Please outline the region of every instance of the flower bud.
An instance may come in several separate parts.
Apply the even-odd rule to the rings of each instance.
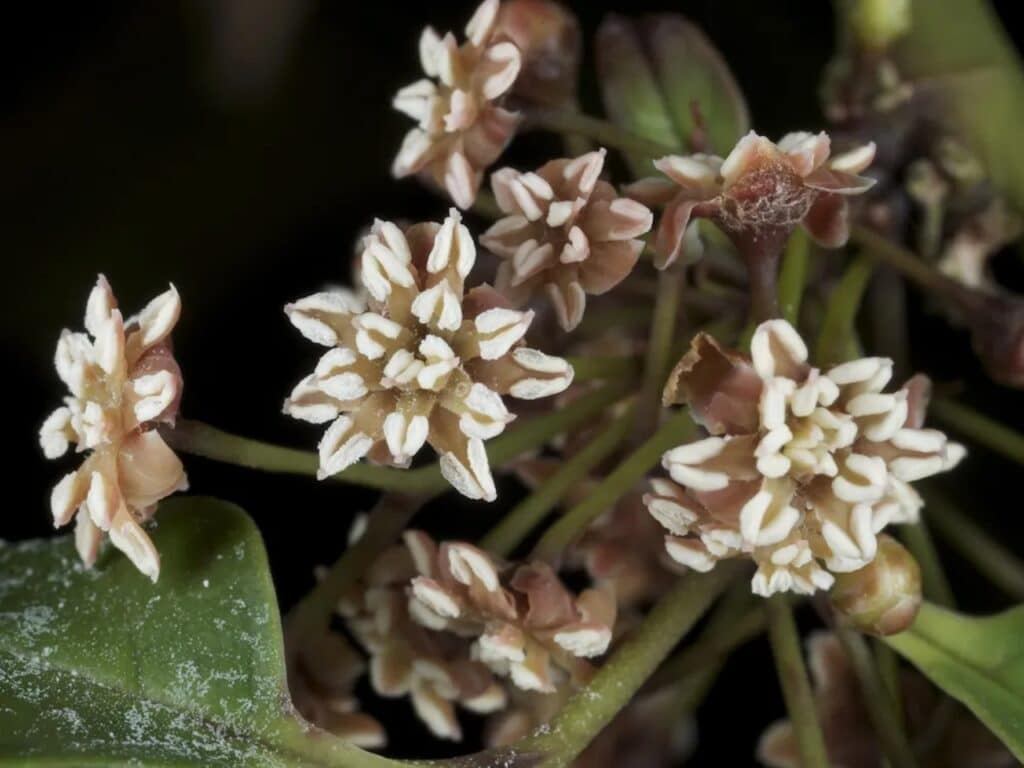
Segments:
[[[911,26],[911,4],[909,0],[854,0],[849,6],[849,22],[858,42],[867,47],[875,49],[884,49],[908,32]]]
[[[545,106],[561,107],[575,100],[581,53],[581,33],[577,18],[566,6],[550,0],[508,0],[502,3],[497,25],[497,34],[507,37],[520,49],[523,59],[523,67],[513,87],[513,93],[524,100]]]
[[[880,636],[887,636],[901,632],[910,627],[916,616],[922,600],[920,569],[915,559],[900,543],[890,536],[883,534],[878,536],[878,548],[876,558],[866,566],[856,571],[837,574],[830,595],[833,606],[846,622],[862,632]]]

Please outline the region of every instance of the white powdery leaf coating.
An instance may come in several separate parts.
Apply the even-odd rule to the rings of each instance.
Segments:
[[[165,411],[177,397],[179,393],[179,378],[169,371],[165,370],[135,378],[129,383],[138,399],[133,406],[134,415],[138,422],[142,423],[155,419]]]
[[[501,398],[497,393],[480,383],[474,383],[465,399],[464,404],[468,411],[461,416],[459,424],[461,432],[469,437],[484,440],[494,437],[501,433],[511,418]]]
[[[665,543],[667,553],[673,560],[698,572],[708,572],[715,566],[717,559],[707,549],[701,541],[670,536],[666,536]]]
[[[612,634],[609,627],[596,625],[585,625],[574,628],[557,632],[554,636],[555,643],[565,650],[580,658],[591,658],[602,655],[607,649],[610,643]]]
[[[443,330],[454,331],[458,329],[462,322],[462,312],[460,300],[445,279],[430,288],[418,294],[412,304],[411,310],[422,325],[430,325],[436,319],[436,325]]]
[[[420,576],[413,579],[411,583],[413,596],[436,615],[446,620],[459,618],[462,612],[458,602],[442,587],[432,579]]]
[[[574,369],[567,361],[561,358],[545,354],[537,350],[525,347],[519,347],[512,350],[512,358],[524,370],[536,373],[543,376],[523,378],[510,387],[509,394],[520,399],[536,399],[560,393],[571,385],[574,375]]]
[[[779,345],[798,363],[805,363],[808,357],[807,347],[797,331],[786,320],[769,320],[759,325],[751,340],[751,359],[756,372],[765,380],[776,376],[777,362],[772,345],[773,341]]]
[[[487,360],[495,360],[504,356],[526,333],[534,317],[533,311],[519,311],[497,307],[483,312],[474,319],[474,324],[479,336],[480,357]]]
[[[467,586],[471,585],[474,578],[489,592],[495,592],[500,586],[497,571],[489,557],[481,551],[467,544],[455,543],[448,548],[448,567],[453,577],[459,582]]]
[[[323,435],[318,446],[319,460],[320,464],[317,474],[318,479],[324,479],[338,473],[365,456],[373,445],[373,438],[361,432],[354,432],[354,420],[345,414],[335,420]]]

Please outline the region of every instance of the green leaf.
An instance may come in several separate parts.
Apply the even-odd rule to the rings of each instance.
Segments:
[[[1004,742],[1018,760],[1024,760],[1024,612],[1024,605],[990,617],[969,617],[925,602],[912,628],[905,632],[886,638],[886,642],[912,663],[935,684],[949,695],[965,705]]]
[[[256,766],[294,765],[382,766],[395,764],[355,748],[300,721],[289,705],[279,613],[259,531],[240,508],[211,499],[182,498],[162,504],[153,538],[163,558],[159,583],[153,586],[118,551],[108,548],[93,571],[81,568],[70,537],[6,545],[0,542],[0,764],[85,766],[130,763],[137,765]]]
[[[698,28],[677,13],[648,16],[638,23],[612,13],[602,23],[597,32],[596,55],[600,84],[606,112],[611,121],[630,132],[682,152],[694,151],[694,142],[703,139],[707,151],[725,155],[749,128],[749,113],[740,89],[722,56]],[[639,176],[652,175],[649,157],[632,152],[627,158],[634,173]],[[703,137],[695,118],[695,106],[701,115]]]
[[[725,156],[750,128],[749,112],[742,93],[723,57],[699,28],[678,14],[658,14],[644,19],[644,28],[654,70],[678,135],[685,141],[694,136],[700,128],[695,120],[694,107],[698,108],[706,135],[707,151]]]

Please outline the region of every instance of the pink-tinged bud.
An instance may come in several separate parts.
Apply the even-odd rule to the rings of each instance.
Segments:
[[[878,548],[876,558],[865,567],[853,572],[837,574],[830,595],[833,606],[846,622],[862,632],[879,636],[887,636],[904,631],[913,624],[922,601],[920,569],[915,559],[901,544],[891,537],[883,534],[878,537]]]
[[[581,54],[581,33],[577,18],[566,6],[550,0],[506,0],[501,6],[496,29],[497,34],[508,38],[521,50],[523,65],[512,91],[515,96],[543,106],[560,107],[575,101]]]

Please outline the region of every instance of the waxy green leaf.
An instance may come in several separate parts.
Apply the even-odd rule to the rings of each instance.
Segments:
[[[905,632],[885,638],[887,643],[912,663],[937,686],[967,707],[1004,742],[1017,759],[1024,759],[1024,605],[990,617],[970,617],[926,603],[922,607],[913,626]]]
[[[221,766],[333,765],[357,768],[395,764],[351,746],[300,721],[291,708],[286,689],[283,645],[277,604],[259,531],[240,508],[211,499],[181,498],[162,504],[152,536],[163,558],[160,579],[154,586],[117,551],[108,547],[93,570],[81,567],[70,537],[0,545],[0,764],[25,766],[58,764],[79,766],[119,764]]]

